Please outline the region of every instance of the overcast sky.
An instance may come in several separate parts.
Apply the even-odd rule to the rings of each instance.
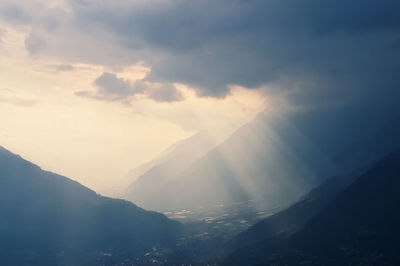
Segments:
[[[399,84],[400,54],[400,2],[396,0],[264,0],[260,1],[234,0],[148,0],[144,1],[102,0],[2,1],[0,3],[0,144],[21,154],[47,168],[73,177],[92,186],[99,180],[109,180],[152,158],[171,144],[198,131],[218,127],[231,129],[247,121],[263,108],[278,109],[315,109],[336,106],[368,106],[378,110],[384,107],[397,110],[400,94]]]

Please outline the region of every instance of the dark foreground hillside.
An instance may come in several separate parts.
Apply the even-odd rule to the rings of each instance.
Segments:
[[[144,210],[129,202],[100,196],[93,191],[67,178],[45,171],[0,147],[0,265],[95,265],[119,263],[139,265],[143,263],[140,258],[143,254],[156,245],[168,243],[176,238],[181,230],[181,225],[177,222],[170,220],[161,214]]]
[[[356,179],[361,171],[357,171],[350,174],[332,177],[328,179],[319,186],[311,191],[296,203],[286,209],[279,212],[260,221],[248,229],[238,235],[228,242],[226,246],[227,252],[229,252],[264,241],[273,240],[277,238],[281,239],[288,238],[302,229],[306,223],[319,213]]]
[[[253,264],[268,265],[382,265],[400,265],[400,248],[398,241],[400,234],[400,192],[400,151],[396,151],[375,164],[344,191],[330,204],[322,209],[317,215],[307,222],[301,230],[288,238],[270,238],[237,250],[226,261],[226,265],[249,265]]]

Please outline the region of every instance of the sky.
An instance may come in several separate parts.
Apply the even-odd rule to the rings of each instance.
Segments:
[[[113,0],[61,0],[43,1],[29,0],[14,1],[0,0],[0,144],[49,170],[66,175],[100,191],[137,166],[155,157],[169,146],[200,131],[231,131],[250,120],[263,109],[276,112],[291,110],[311,110],[356,108],[397,113],[400,96],[399,82],[400,56],[400,3],[396,0],[325,0],[250,0],[153,0],[141,1]]]

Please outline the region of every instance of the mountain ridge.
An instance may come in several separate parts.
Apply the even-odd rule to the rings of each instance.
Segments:
[[[341,265],[345,264],[360,265],[396,265],[400,262],[399,251],[397,240],[400,235],[400,230],[398,226],[400,219],[398,211],[400,204],[400,197],[397,190],[400,185],[400,150],[397,150],[376,162],[316,215],[306,223],[302,229],[288,238],[284,239],[278,238],[273,238],[237,250],[225,261],[225,265],[251,265],[260,263],[260,265],[296,265],[300,264],[315,265]]]
[[[141,257],[146,251],[156,245],[172,242],[179,236],[182,227],[178,222],[170,220],[163,214],[147,211],[128,201],[104,197],[72,180],[50,172],[44,171],[38,166],[33,164],[10,152],[4,148],[0,148],[0,256],[4,265],[27,265],[31,264],[52,265],[88,265],[111,264],[123,261],[140,264],[146,264]]]

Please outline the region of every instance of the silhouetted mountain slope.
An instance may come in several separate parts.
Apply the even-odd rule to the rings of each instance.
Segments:
[[[400,235],[400,196],[399,192],[400,182],[400,151],[396,151],[389,156],[378,162],[340,194],[335,200],[309,221],[305,224],[304,228],[288,239],[271,239],[238,250],[225,262],[229,265],[249,265],[259,262],[263,265],[296,265],[300,264],[313,265],[400,265],[400,249],[398,242]]]
[[[91,190],[67,178],[42,170],[37,166],[0,147],[0,265],[92,265],[135,262],[135,258],[156,244],[165,243],[174,239],[180,231],[180,224],[168,219],[162,214],[146,211],[127,201],[102,197]]]
[[[191,208],[245,200],[253,200],[268,207],[292,203],[314,186],[320,182],[321,176],[327,176],[330,168],[329,163],[302,134],[293,129],[284,121],[280,121],[278,129],[269,125],[268,114],[262,113],[255,119],[234,132],[229,138],[193,163],[173,178],[160,179],[145,182],[146,186],[139,182],[132,185],[128,198],[149,209],[165,210]],[[151,179],[142,175],[141,179]]]
[[[231,240],[227,245],[227,249],[231,251],[243,247],[273,238],[287,238],[302,229],[305,223],[317,214],[325,207],[340,193],[347,187],[357,178],[359,173],[358,172],[347,175],[333,177],[328,179],[319,186],[311,191],[298,202],[288,208],[262,220],[247,230],[243,232]]]

